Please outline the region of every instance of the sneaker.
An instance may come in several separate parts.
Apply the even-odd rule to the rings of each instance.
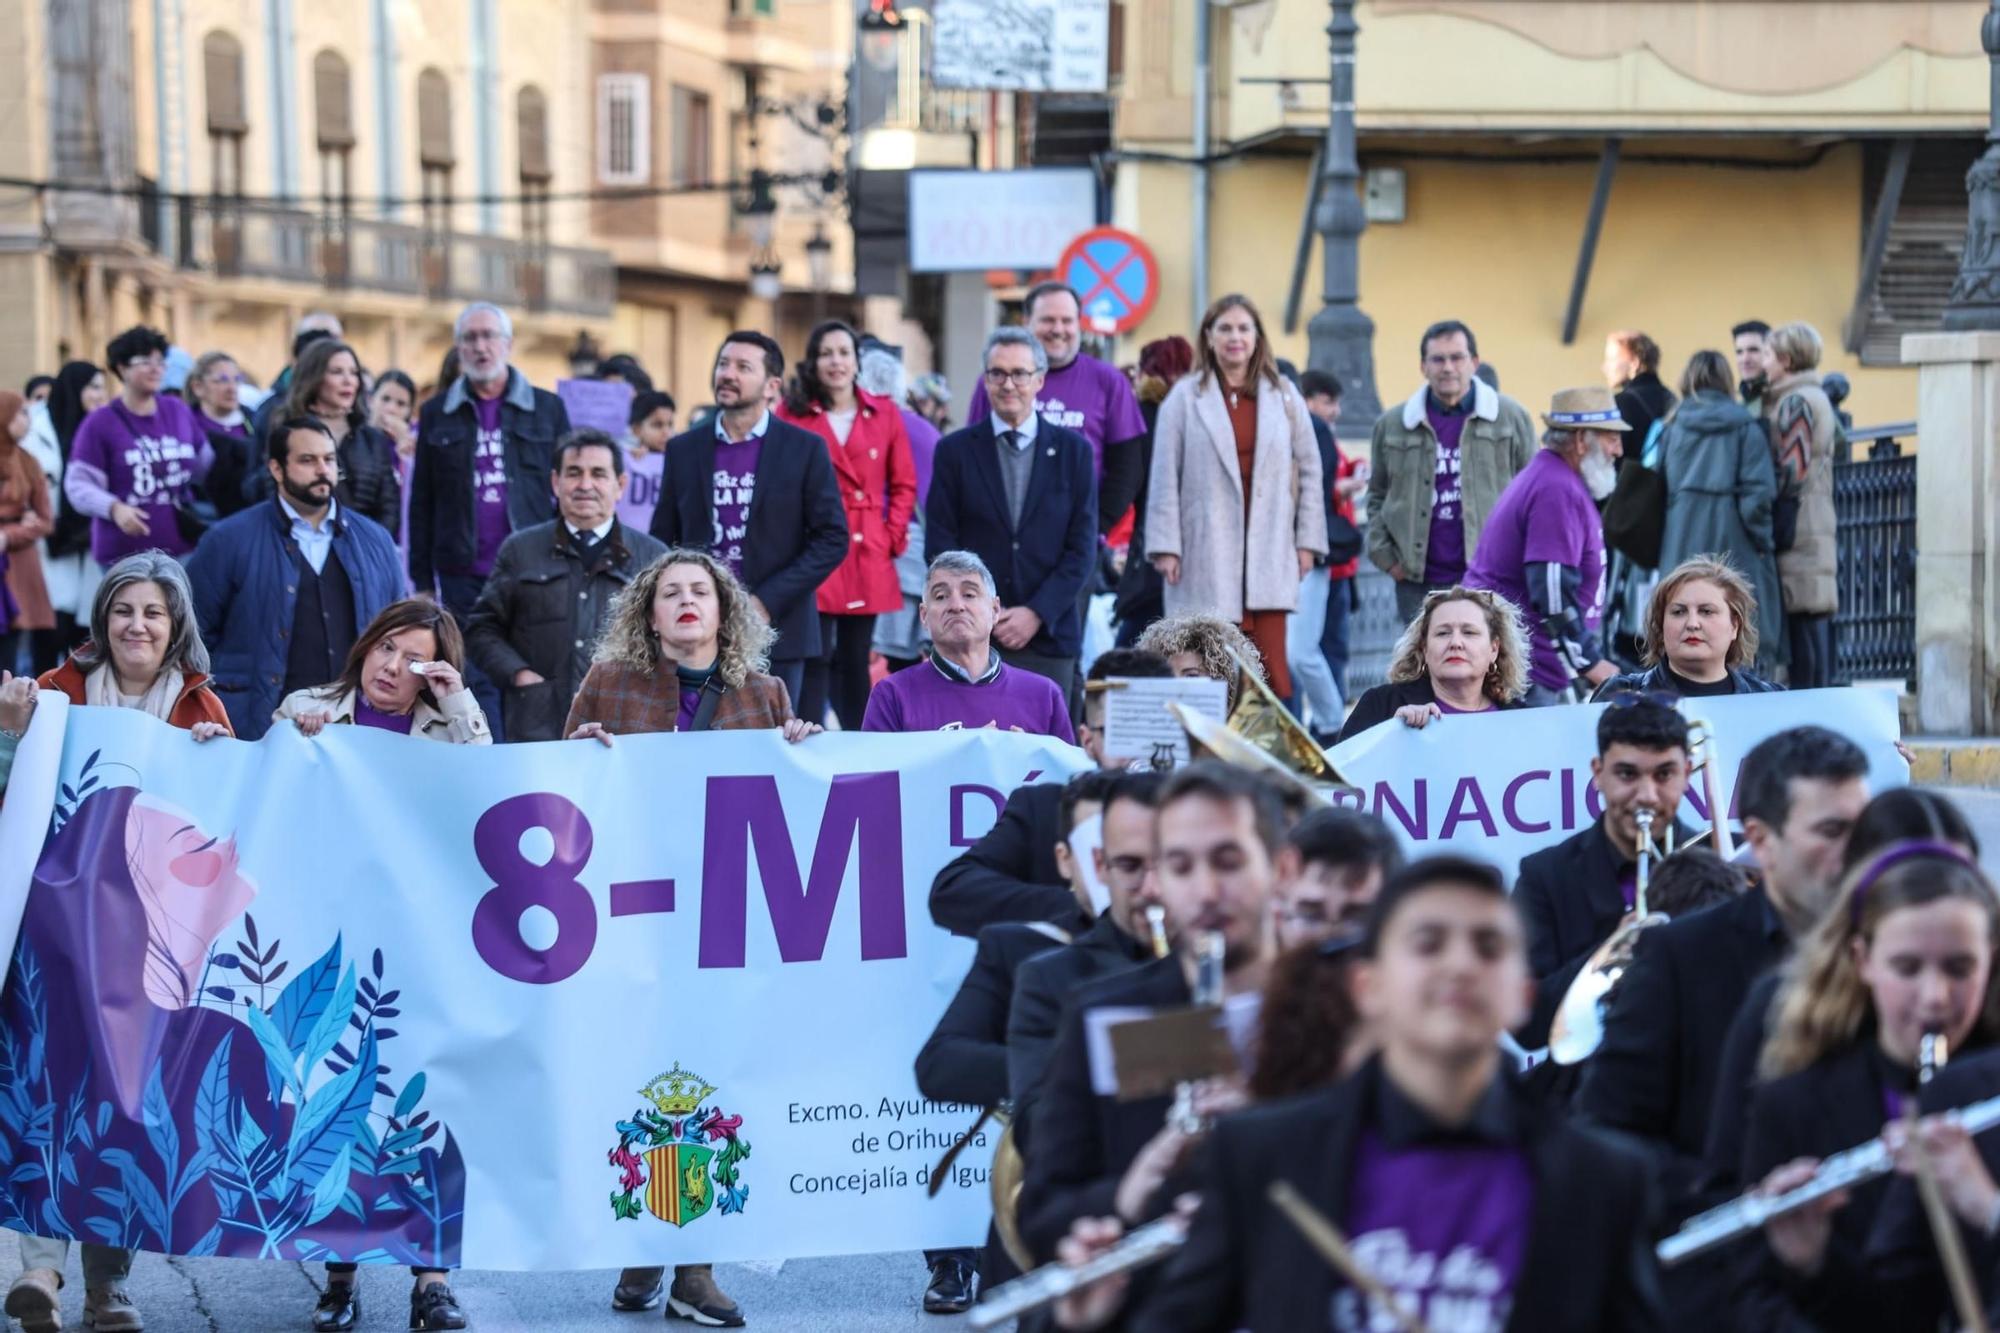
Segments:
[[[140,1333],[144,1326],[141,1316],[122,1285],[112,1285],[86,1291],[82,1327],[97,1333]]]
[[[923,1298],[923,1310],[933,1314],[960,1314],[970,1309],[976,1300],[980,1283],[976,1266],[958,1253],[938,1256],[930,1268],[931,1279]]]
[[[4,1303],[5,1314],[19,1320],[24,1333],[61,1333],[62,1325],[59,1293],[62,1283],[62,1276],[55,1270],[42,1268],[24,1270],[11,1286]]]
[[[464,1314],[448,1284],[439,1282],[416,1286],[411,1293],[410,1329],[428,1333],[432,1330],[461,1330],[469,1327],[468,1317]]]
[[[707,1327],[743,1327],[745,1320],[740,1308],[716,1286],[710,1265],[677,1266],[667,1300],[667,1316],[682,1318]]]
[[[622,1269],[612,1297],[613,1309],[622,1312],[638,1312],[649,1311],[659,1306],[664,1296],[665,1267],[632,1267]]]
[[[329,1282],[319,1299],[312,1320],[312,1327],[316,1333],[343,1333],[356,1327],[361,1317],[361,1301],[357,1281],[351,1280],[346,1282]]]

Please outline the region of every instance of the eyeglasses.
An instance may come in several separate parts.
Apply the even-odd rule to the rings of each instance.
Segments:
[[[164,369],[165,359],[161,354],[155,353],[129,359],[124,364],[127,369]]]
[[[1042,373],[1040,371],[1029,369],[1003,370],[989,369],[984,372],[984,377],[987,383],[996,386],[1002,386],[1010,383],[1024,388]]]
[[[459,335],[458,340],[461,344],[476,345],[490,342],[495,343],[507,340],[508,334],[495,330],[469,330]]]

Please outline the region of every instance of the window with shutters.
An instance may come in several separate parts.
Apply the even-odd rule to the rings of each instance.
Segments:
[[[546,244],[549,236],[549,195],[552,176],[546,96],[537,86],[527,84],[518,91],[516,101],[518,171],[522,200],[522,235],[524,240],[536,244]]]
[[[673,91],[673,150],[672,179],[676,186],[708,185],[712,179],[712,159],[713,127],[710,95],[676,85]]]
[[[355,141],[351,103],[351,81],[348,63],[334,50],[322,50],[313,58],[316,140],[320,155],[322,200],[327,212],[345,215],[351,211],[351,156]]]
[[[240,197],[243,192],[244,142],[248,128],[244,87],[244,60],[242,46],[232,34],[218,30],[206,34],[203,44],[206,123],[211,149],[211,194],[226,197]]]
[[[1984,141],[1975,138],[1918,140],[1914,147],[1908,177],[1890,233],[1881,271],[1868,307],[1860,355],[1863,365],[1901,365],[1901,340],[1906,333],[1940,331],[1945,307],[1958,272],[1967,226],[1966,172],[1984,150]],[[1887,140],[1864,143],[1861,205],[1864,246],[1893,147]]]
[[[452,129],[451,89],[447,77],[435,68],[427,68],[419,74],[417,84],[418,130],[423,218],[426,229],[435,234],[449,229],[452,172],[455,166]]]
[[[650,79],[642,73],[605,73],[597,79],[597,162],[599,183],[609,185],[640,185],[650,181]]]

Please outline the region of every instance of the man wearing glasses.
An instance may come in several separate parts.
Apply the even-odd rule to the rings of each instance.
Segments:
[[[461,622],[470,614],[502,544],[512,532],[553,520],[555,509],[551,485],[556,442],[571,429],[565,407],[554,393],[535,387],[511,364],[512,326],[508,314],[489,302],[474,302],[463,309],[454,327],[461,377],[423,405],[418,423],[418,445],[410,483],[409,560],[413,586],[420,595],[435,592]],[[502,711],[497,687],[469,662],[465,679],[499,736]]]
[[[1072,697],[1084,630],[1078,603],[1096,557],[1097,494],[1092,450],[1082,435],[1038,417],[1033,407],[1049,368],[1043,345],[1026,330],[1005,326],[990,334],[984,354],[984,384],[993,409],[990,415],[940,441],[925,511],[926,559],[949,550],[978,554],[995,576],[1001,607],[991,635],[1006,664],[1047,677]]]

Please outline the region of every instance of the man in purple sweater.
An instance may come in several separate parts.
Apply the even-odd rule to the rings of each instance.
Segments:
[[[872,732],[909,732],[992,727],[1050,736],[1075,744],[1064,693],[1046,677],[1006,665],[992,644],[992,631],[1001,606],[993,573],[976,554],[947,550],[930,561],[919,616],[933,643],[926,660],[877,684],[869,700],[861,730]]]

